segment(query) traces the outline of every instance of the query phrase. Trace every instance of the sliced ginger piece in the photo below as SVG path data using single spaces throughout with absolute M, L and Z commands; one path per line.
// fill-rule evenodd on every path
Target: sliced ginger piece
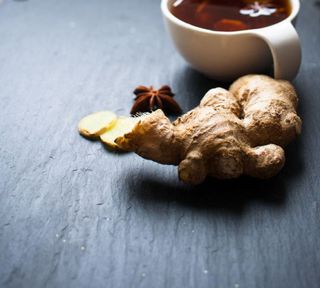
M 95 113 L 94 113 L 87 116 L 82 119 L 79 123 L 78 127 L 80 134 L 86 137 L 93 138 L 100 136 L 102 134 L 112 127 L 116 122 L 117 117 L 114 112 L 108 111 L 103 111 Z
M 132 118 L 134 117 L 127 117 L 123 116 L 118 118 L 114 126 L 101 135 L 100 136 L 101 141 L 106 145 L 114 149 L 120 149 L 120 147 L 116 144 L 114 140 L 119 137 L 124 135 L 132 130 L 135 125 L 139 120 L 140 117 Z

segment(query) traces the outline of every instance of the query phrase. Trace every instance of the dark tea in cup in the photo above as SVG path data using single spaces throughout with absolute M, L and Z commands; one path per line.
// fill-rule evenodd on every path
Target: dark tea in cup
M 176 17 L 185 22 L 198 27 L 215 31 L 236 31 L 261 28 L 275 24 L 283 20 L 289 16 L 291 12 L 290 4 L 288 0 L 260 0 L 256 1 L 246 0 L 176 0 L 170 8 L 172 14 Z

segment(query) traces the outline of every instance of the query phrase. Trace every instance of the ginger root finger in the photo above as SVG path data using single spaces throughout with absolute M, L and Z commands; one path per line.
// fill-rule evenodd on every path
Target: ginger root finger
M 199 184 L 204 181 L 207 175 L 207 168 L 205 162 L 204 160 L 203 162 L 203 156 L 200 152 L 196 151 L 192 151 L 192 152 L 188 154 L 186 158 L 182 161 L 180 163 L 178 169 L 179 179 L 186 183 L 191 184 Z
M 238 79 L 231 85 L 230 90 L 242 105 L 243 111 L 244 125 L 248 131 L 248 135 L 251 140 L 252 145 L 261 145 L 273 143 L 282 146 L 286 145 L 292 141 L 301 131 L 301 120 L 296 113 L 298 98 L 294 88 L 288 81 L 282 80 L 276 80 L 270 77 L 263 75 L 248 75 Z
M 266 179 L 274 176 L 281 170 L 284 165 L 285 161 L 285 157 L 284 150 L 279 146 L 272 144 L 260 146 L 253 148 L 247 149 L 247 157 L 244 174 L 254 177 L 262 179 Z
M 101 111 L 87 116 L 80 120 L 78 127 L 79 133 L 84 136 L 90 138 L 95 138 L 102 134 L 114 125 L 116 121 L 116 116 L 113 112 L 109 111 Z
M 115 139 L 115 143 L 121 148 L 127 151 L 132 151 L 145 158 L 164 164 L 169 164 L 178 165 L 181 158 L 179 154 L 180 147 L 176 140 L 175 136 L 173 134 L 174 129 L 172 124 L 168 118 L 165 115 L 162 110 L 159 109 L 154 112 L 137 118 L 132 118 L 138 120 L 130 132 L 119 135 L 119 137 Z

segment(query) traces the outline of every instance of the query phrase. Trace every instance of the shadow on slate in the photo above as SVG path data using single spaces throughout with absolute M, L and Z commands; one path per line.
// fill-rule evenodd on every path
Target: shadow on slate
M 233 82 L 222 82 L 215 80 L 209 78 L 200 73 L 187 65 L 182 67 L 182 71 L 177 72 L 173 81 L 178 88 L 177 93 L 177 98 L 182 105 L 187 101 L 187 107 L 183 107 L 185 112 L 199 105 L 200 102 L 204 95 L 212 88 L 221 87 L 228 90 L 230 86 Z M 270 71 L 265 73 L 266 74 L 272 77 L 272 73 Z
M 127 183 L 131 188 L 132 197 L 142 201 L 161 202 L 165 203 L 172 202 L 177 202 L 185 206 L 189 206 L 198 209 L 228 210 L 229 212 L 238 213 L 244 212 L 245 206 L 251 201 L 259 201 L 268 205 L 285 206 L 287 193 L 286 188 L 286 183 L 292 175 L 286 175 L 285 171 L 272 179 L 266 180 L 253 179 L 245 176 L 234 180 L 221 180 L 209 178 L 202 184 L 197 186 L 189 187 L 185 185 L 171 184 L 154 176 L 147 172 L 142 171 L 140 175 L 140 179 L 131 182 L 129 176 L 128 178 L 130 183 Z
M 314 2 L 314 6 L 319 9 L 320 9 L 320 1 L 318 0 Z
M 171 179 L 161 179 L 155 175 L 146 170 L 140 170 L 138 178 L 133 175 L 126 178 L 127 184 L 130 188 L 130 197 L 145 202 L 159 202 L 166 205 L 171 202 L 176 202 L 186 207 L 216 211 L 218 210 L 227 211 L 232 213 L 241 214 L 245 212 L 245 207 L 252 201 L 260 201 L 267 205 L 280 207 L 285 206 L 287 194 L 291 194 L 287 189 L 287 183 L 292 179 L 303 173 L 304 167 L 300 151 L 300 142 L 298 141 L 288 146 L 286 150 L 286 164 L 281 172 L 276 176 L 267 180 L 256 179 L 244 176 L 237 179 L 227 180 L 222 180 L 211 178 L 207 178 L 205 182 L 196 186 L 189 186 L 178 182 L 176 178 L 177 174 L 173 175 Z
M 269 205 L 274 205 L 281 206 L 285 205 L 286 199 L 286 191 L 284 183 L 279 176 L 267 181 L 260 181 L 256 179 L 251 179 L 244 177 L 234 180 L 222 181 L 224 180 L 208 179 L 203 184 L 193 187 L 189 187 L 182 185 L 174 185 L 160 180 L 149 174 L 141 174 L 141 180 L 128 183 L 131 188 L 131 197 L 144 202 L 159 202 L 165 204 L 172 202 L 187 207 L 198 210 L 211 210 L 215 212 L 219 211 L 223 212 L 227 211 L 234 214 L 241 214 L 245 212 L 245 208 L 248 203 L 253 200 L 261 201 Z
M 303 173 L 303 164 L 300 156 L 299 141 L 289 146 L 287 150 L 287 163 L 279 175 L 267 180 L 256 179 L 244 176 L 237 179 L 229 180 L 221 180 L 209 178 L 203 183 L 197 186 L 191 186 L 185 185 L 176 181 L 177 174 L 174 174 L 172 179 L 163 179 L 146 170 L 141 170 L 138 178 L 133 175 L 126 178 L 129 183 L 125 183 L 130 187 L 130 197 L 143 202 L 158 202 L 166 205 L 172 202 L 189 208 L 204 210 L 212 210 L 212 212 L 225 211 L 237 214 L 241 214 L 245 212 L 245 208 L 248 203 L 252 201 L 258 201 L 268 205 L 282 207 L 286 204 L 287 191 L 286 187 L 288 182 L 293 178 Z
M 208 78 L 202 74 L 193 69 L 189 66 L 182 66 L 182 71 L 177 72 L 173 81 L 177 88 L 177 94 L 179 103 L 182 104 L 184 113 L 190 110 L 199 105 L 200 102 L 203 97 L 210 89 L 218 87 L 222 87 L 228 89 L 230 83 L 224 83 L 213 80 Z

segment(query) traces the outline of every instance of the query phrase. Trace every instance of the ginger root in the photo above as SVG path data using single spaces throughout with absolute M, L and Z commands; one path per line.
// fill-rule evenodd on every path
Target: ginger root
M 164 164 L 178 165 L 179 178 L 185 183 L 198 184 L 204 181 L 207 176 L 225 179 L 238 177 L 243 174 L 259 178 L 268 178 L 277 174 L 284 165 L 285 159 L 283 147 L 296 137 L 300 133 L 301 121 L 296 112 L 298 99 L 294 89 L 288 81 L 275 80 L 267 76 L 259 75 L 249 75 L 240 78 L 231 85 L 230 91 L 220 88 L 210 89 L 202 99 L 199 106 L 190 111 L 172 123 L 160 109 L 140 119 L 130 132 L 117 138 L 115 141 L 119 147 L 128 151 L 132 151 L 145 158 Z

